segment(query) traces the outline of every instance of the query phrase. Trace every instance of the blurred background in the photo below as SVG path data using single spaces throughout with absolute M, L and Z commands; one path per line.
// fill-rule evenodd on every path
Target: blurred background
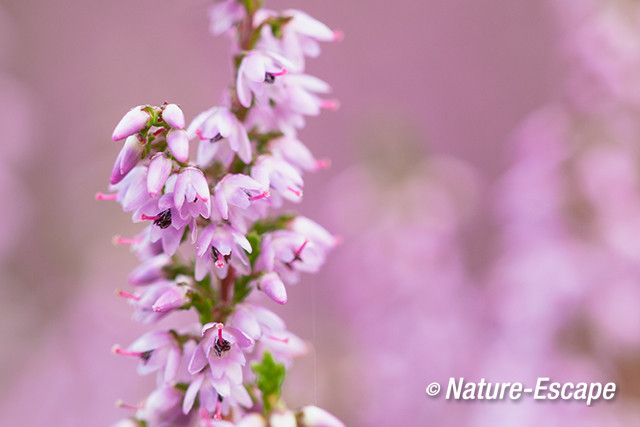
M 640 426 L 640 47 L 640 4 L 626 0 L 485 1 L 348 1 L 300 2 L 265 0 L 270 9 L 300 8 L 347 35 L 341 43 L 323 46 L 323 56 L 308 63 L 308 71 L 330 83 L 342 109 L 310 120 L 300 137 L 318 157 L 331 157 L 332 168 L 306 177 L 305 200 L 299 209 L 345 239 L 321 272 L 291 289 L 287 306 L 275 308 L 294 332 L 310 341 L 315 351 L 294 365 L 284 398 L 292 408 L 312 402 L 331 411 L 351 426 L 568 426 Z M 92 2 L 73 0 L 0 0 L 0 310 L 0 425 L 107 425 L 129 414 L 113 404 L 119 398 L 135 404 L 150 391 L 152 379 L 136 377 L 134 361 L 110 353 L 113 343 L 126 345 L 147 329 L 130 321 L 131 307 L 114 296 L 114 288 L 127 288 L 126 277 L 137 261 L 127 248 L 110 244 L 114 235 L 132 236 L 139 229 L 115 203 L 94 201 L 94 192 L 106 190 L 111 167 L 121 145 L 110 141 L 111 131 L 125 111 L 138 104 L 180 103 L 188 119 L 218 102 L 231 77 L 227 39 L 209 36 L 205 0 L 151 0 Z M 426 385 L 453 377 L 534 384 L 543 375 L 561 382 L 617 382 L 617 398 L 587 407 L 582 402 L 458 402 L 425 396 Z

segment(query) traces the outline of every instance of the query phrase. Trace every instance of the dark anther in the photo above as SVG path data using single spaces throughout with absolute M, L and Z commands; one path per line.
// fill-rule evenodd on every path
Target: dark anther
M 217 249 L 217 248 L 213 246 L 211 247 L 212 251 L 212 256 L 214 260 L 215 261 L 217 262 L 220 258 L 220 253 Z
M 220 141 L 224 137 L 219 133 L 217 133 L 214 137 L 210 138 L 209 142 L 210 141 L 212 143 Z
M 223 338 L 221 342 L 217 337 L 213 348 L 215 353 L 218 357 L 221 357 L 223 353 L 230 350 L 231 348 L 230 342 L 224 339 Z
M 273 84 L 275 82 L 275 78 L 276 76 L 274 74 L 270 73 L 266 72 L 268 73 L 265 73 L 265 78 L 264 82 L 269 84 Z
M 147 363 L 151 356 L 153 352 L 153 350 L 148 350 L 150 351 L 143 352 L 140 357 L 145 364 Z
M 218 402 L 222 402 L 221 403 L 223 402 L 223 398 L 219 393 L 218 396 Z
M 168 228 L 171 224 L 171 213 L 170 209 L 166 209 L 168 210 L 163 211 L 158 214 L 158 217 L 153 223 L 158 226 L 162 229 L 164 229 Z

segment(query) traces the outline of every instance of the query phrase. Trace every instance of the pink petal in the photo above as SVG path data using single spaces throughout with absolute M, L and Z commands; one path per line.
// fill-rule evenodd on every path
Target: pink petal
M 167 136 L 167 141 L 169 148 L 171 152 L 178 161 L 183 162 L 187 162 L 189 155 L 189 140 L 186 131 L 182 130 L 171 130 Z
M 184 129 L 185 125 L 185 120 L 184 115 L 181 109 L 175 104 L 167 104 L 162 113 L 162 119 L 168 124 L 172 127 L 176 129 Z
M 130 136 L 138 132 L 144 128 L 150 118 L 149 114 L 141 109 L 144 106 L 136 106 L 124 115 L 114 130 L 112 137 L 113 141 L 117 141 Z

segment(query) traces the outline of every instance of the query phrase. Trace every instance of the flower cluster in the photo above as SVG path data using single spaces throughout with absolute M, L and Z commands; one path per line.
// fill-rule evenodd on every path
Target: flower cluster
M 336 109 L 337 101 L 322 97 L 330 90 L 326 82 L 304 73 L 305 59 L 320 54 L 319 42 L 338 40 L 341 35 L 298 9 L 278 13 L 261 8 L 260 2 L 223 0 L 210 7 L 211 32 L 216 35 L 226 33 L 232 39 L 235 76 L 226 104 L 203 111 L 188 125 L 178 104 L 140 105 L 127 112 L 115 128 L 111 139 L 124 142 L 110 175 L 110 194 L 98 193 L 97 199 L 118 201 L 135 222 L 147 223 L 143 231 L 133 238 L 115 237 L 116 244 L 129 244 L 141 262 L 128 278 L 134 290 L 117 292 L 134 306 L 134 319 L 150 325 L 177 310 L 193 310 L 198 313 L 200 323 L 184 329 L 155 330 L 145 334 L 126 348 L 115 346 L 113 352 L 139 359 L 138 373 L 157 375 L 157 388 L 138 405 L 120 404 L 136 412 L 119 425 L 292 426 L 341 426 L 339 419 L 314 405 L 291 411 L 280 398 L 282 380 L 293 358 L 305 354 L 308 344 L 287 330 L 279 316 L 253 301 L 256 289 L 278 304 L 287 303 L 286 286 L 297 282 L 301 273 L 316 273 L 338 240 L 313 220 L 296 214 L 272 214 L 274 208 L 280 208 L 286 201 L 299 202 L 303 194 L 303 172 L 326 168 L 326 160 L 317 160 L 297 136 L 307 116 L 315 116 L 323 109 Z M 190 157 L 190 145 L 197 144 L 195 160 Z

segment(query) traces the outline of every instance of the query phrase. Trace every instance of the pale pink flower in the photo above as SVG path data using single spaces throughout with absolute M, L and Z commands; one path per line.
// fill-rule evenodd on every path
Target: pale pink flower
M 220 107 L 214 107 L 200 114 L 192 121 L 187 130 L 188 139 L 198 137 L 200 141 L 198 148 L 197 161 L 199 165 L 206 166 L 212 162 L 214 158 L 218 158 L 227 167 L 232 161 L 235 153 L 245 163 L 250 163 L 252 158 L 251 145 L 244 125 L 228 108 Z
M 163 109 L 161 117 L 168 125 L 175 129 L 184 129 L 185 125 L 185 120 L 184 115 L 182 111 L 178 105 L 174 104 L 166 104 Z
M 121 150 L 116 158 L 112 172 L 111 171 L 110 184 L 113 185 L 118 184 L 137 164 L 140 160 L 145 147 L 146 141 L 142 140 L 136 135 L 131 135 L 126 140 Z
M 215 36 L 221 35 L 231 29 L 233 25 L 244 17 L 245 13 L 245 9 L 237 0 L 224 0 L 213 4 L 209 7 L 208 12 L 210 21 L 209 28 L 210 32 Z
M 162 190 L 171 172 L 173 165 L 170 159 L 168 159 L 164 153 L 158 153 L 152 157 L 148 168 L 147 181 L 147 189 L 150 197 L 156 197 Z
M 276 191 L 269 193 L 273 196 L 278 195 L 288 200 L 295 202 L 299 202 L 302 196 L 303 180 L 299 172 L 287 162 L 282 159 L 269 155 L 261 155 L 256 160 L 251 172 L 251 176 L 264 188 L 270 188 Z M 280 206 L 281 200 L 277 197 L 272 199 L 273 203 L 276 207 Z
M 188 167 L 181 172 L 176 181 L 173 196 L 173 200 L 178 213 L 183 220 L 190 217 L 196 218 L 199 215 L 205 218 L 209 218 L 211 214 L 211 196 L 207 181 L 201 170 L 194 167 Z
M 168 132 L 166 138 L 169 149 L 175 158 L 179 161 L 184 163 L 188 160 L 189 154 L 189 139 L 185 130 L 175 130 L 175 129 Z
M 164 383 L 169 383 L 176 378 L 180 364 L 182 352 L 181 348 L 172 333 L 160 330 L 146 333 L 136 340 L 127 349 L 122 349 L 118 346 L 114 346 L 113 351 L 118 354 L 140 358 L 137 372 L 141 375 L 146 375 L 158 371 L 159 380 Z
M 117 125 L 113 132 L 112 139 L 116 141 L 126 138 L 135 134 L 144 129 L 147 125 L 151 117 L 149 113 L 142 109 L 147 106 L 142 105 L 135 107 L 125 114 Z
M 198 256 L 196 260 L 194 276 L 197 280 L 201 280 L 216 266 L 215 270 L 219 277 L 223 278 L 226 277 L 229 264 L 233 265 L 241 274 L 249 274 L 249 262 L 246 254 L 252 251 L 251 245 L 244 235 L 229 225 L 225 224 L 211 224 L 203 229 L 197 242 L 196 249 Z
M 273 53 L 267 53 L 255 50 L 250 52 L 243 58 L 237 73 L 236 87 L 238 99 L 245 108 L 250 108 L 252 101 L 252 94 L 258 96 L 263 93 L 263 84 L 274 84 L 278 77 L 287 73 L 285 65 L 291 63 L 286 59 Z

